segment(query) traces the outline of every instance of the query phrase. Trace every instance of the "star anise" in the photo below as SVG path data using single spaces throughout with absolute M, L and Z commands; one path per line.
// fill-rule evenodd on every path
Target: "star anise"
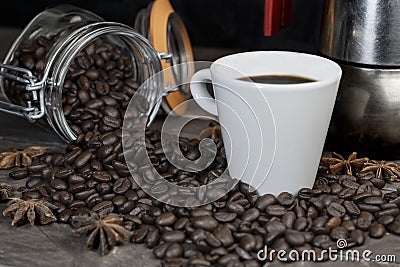
M 123 243 L 129 240 L 133 232 L 128 231 L 122 226 L 123 218 L 119 216 L 115 215 L 110 215 L 104 218 L 92 216 L 76 216 L 72 218 L 72 224 L 76 229 L 72 232 L 79 235 L 88 235 L 86 245 L 91 248 L 99 248 L 101 255 L 107 254 L 113 246 Z
M 332 153 L 332 158 L 324 158 L 322 159 L 322 163 L 328 166 L 330 170 L 333 174 L 337 174 L 345 169 L 346 174 L 351 175 L 353 174 L 352 168 L 360 168 L 364 166 L 364 165 L 368 160 L 368 158 L 358 158 L 357 160 L 357 152 L 354 152 L 349 155 L 347 159 L 346 159 L 341 155 L 337 153 L 333 152 Z
M 216 124 L 210 123 L 208 127 L 201 132 L 198 138 L 201 140 L 205 138 L 210 138 L 216 142 L 222 139 L 221 130 L 221 128 L 219 124 Z
M 25 200 L 17 198 L 11 200 L 7 208 L 3 212 L 4 216 L 12 218 L 12 225 L 21 224 L 25 223 L 27 219 L 32 226 L 36 223 L 43 225 L 47 224 L 51 222 L 56 221 L 56 217 L 54 215 L 51 210 L 53 209 L 57 209 L 58 207 L 44 200 L 40 199 L 35 199 Z
M 389 178 L 389 180 L 394 181 L 400 181 L 400 166 L 397 164 L 393 162 L 387 162 L 383 160 L 380 161 L 372 160 L 364 164 L 364 168 L 360 171 L 362 172 L 366 172 L 371 171 L 375 173 L 375 177 L 378 178 Z
M 47 147 L 46 147 L 33 146 L 23 150 L 18 150 L 14 148 L 10 148 L 10 151 L 6 152 L 0 153 L 0 169 L 8 169 L 14 167 L 26 166 L 30 166 L 32 162 L 32 159 L 41 155 L 45 153 L 47 149 Z
M 10 184 L 4 183 L 0 183 L 0 201 L 3 201 L 11 198 L 12 196 L 12 186 Z

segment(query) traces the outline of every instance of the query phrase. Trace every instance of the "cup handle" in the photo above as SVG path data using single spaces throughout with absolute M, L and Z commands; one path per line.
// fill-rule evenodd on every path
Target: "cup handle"
M 192 77 L 190 83 L 190 87 L 191 93 L 194 99 L 201 108 L 210 113 L 218 117 L 217 107 L 215 99 L 211 96 L 207 90 L 206 83 L 208 81 L 212 81 L 211 76 L 210 69 L 204 69 L 195 73 Z

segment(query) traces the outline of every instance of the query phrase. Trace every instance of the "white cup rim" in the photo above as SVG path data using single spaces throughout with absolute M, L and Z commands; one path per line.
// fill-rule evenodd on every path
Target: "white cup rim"
M 288 84 L 269 84 L 252 82 L 257 86 L 252 86 L 248 88 L 260 88 L 270 90 L 290 90 L 296 88 L 296 90 L 307 90 L 321 87 L 329 84 L 336 83 L 340 78 L 342 74 L 342 70 L 339 65 L 335 62 L 329 59 L 319 56 L 311 54 L 298 52 L 286 51 L 252 51 L 250 52 L 244 52 L 228 55 L 218 59 L 212 63 L 210 69 L 212 73 L 216 70 L 216 66 L 220 65 L 224 65 L 230 68 L 237 70 L 238 73 L 242 72 L 235 66 L 230 65 L 230 64 L 226 62 L 232 60 L 232 58 L 236 58 L 248 56 L 252 56 L 256 54 L 266 56 L 283 56 L 290 57 L 294 56 L 297 58 L 301 57 L 305 60 L 317 60 L 329 67 L 330 71 L 329 78 L 325 79 L 316 79 L 316 81 L 308 83 Z M 234 79 L 235 83 L 244 84 L 248 83 L 248 81 L 238 80 L 240 79 Z M 233 77 L 226 76 L 224 77 L 219 78 L 223 80 L 232 81 Z M 278 75 L 291 75 L 287 73 L 277 74 Z

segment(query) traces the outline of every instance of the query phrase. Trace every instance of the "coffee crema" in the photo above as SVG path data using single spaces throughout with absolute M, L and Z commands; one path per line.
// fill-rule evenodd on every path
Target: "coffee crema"
M 304 77 L 291 75 L 259 75 L 257 76 L 246 76 L 239 78 L 238 79 L 238 80 L 251 82 L 267 84 L 299 84 L 306 83 L 315 82 L 316 80 Z

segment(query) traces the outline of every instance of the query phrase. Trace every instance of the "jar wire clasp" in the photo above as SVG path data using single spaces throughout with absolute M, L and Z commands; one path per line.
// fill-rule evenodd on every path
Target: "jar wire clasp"
M 31 100 L 27 100 L 27 105 L 26 107 L 2 101 L 0 101 L 0 111 L 1 111 L 15 115 L 26 117 L 30 122 L 34 121 L 43 117 L 45 113 L 45 109 L 44 96 L 43 85 L 44 81 L 38 81 L 37 77 L 35 77 L 31 71 L 27 69 L 19 67 L 3 64 L 0 63 L 0 75 L 6 78 L 25 84 L 26 91 L 32 94 Z M 39 107 L 32 105 L 32 101 L 36 103 L 39 102 Z M 3 85 L 4 87 L 4 80 Z

